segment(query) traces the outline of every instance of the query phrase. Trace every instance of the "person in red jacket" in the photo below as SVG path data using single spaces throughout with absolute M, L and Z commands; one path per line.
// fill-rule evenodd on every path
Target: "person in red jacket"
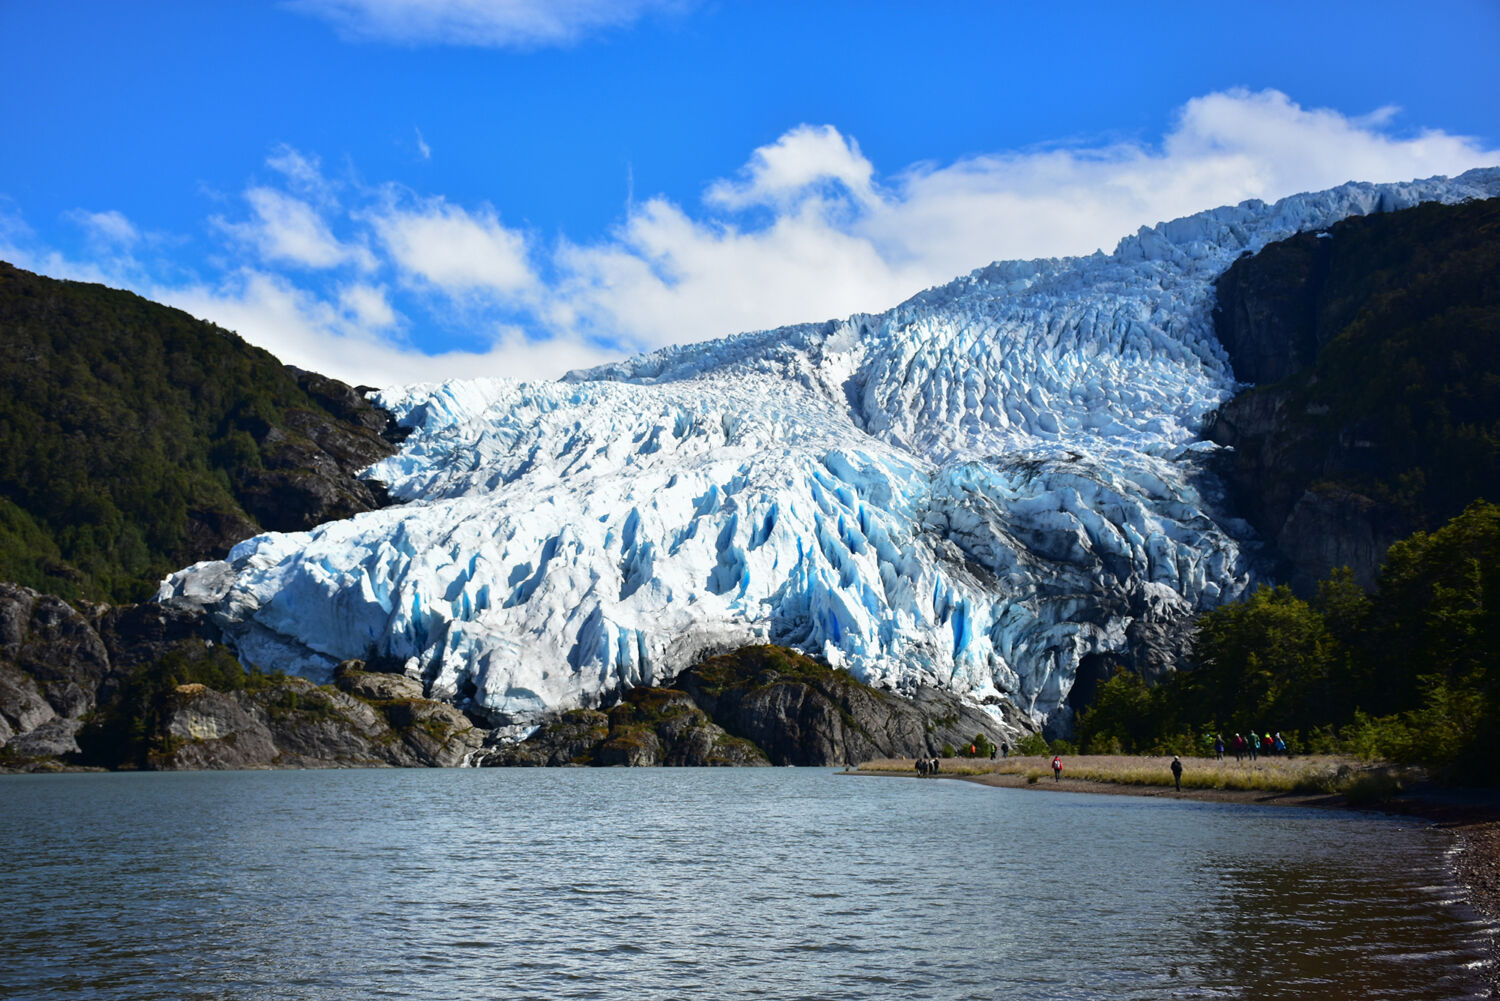
M 1063 769 L 1063 763 L 1060 755 L 1054 755 L 1052 762 L 1052 768 L 1054 772 L 1055 781 L 1060 781 L 1060 777 Z

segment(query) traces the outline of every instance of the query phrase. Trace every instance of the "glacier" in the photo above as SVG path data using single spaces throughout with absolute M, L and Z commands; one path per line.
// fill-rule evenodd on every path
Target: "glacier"
M 372 396 L 412 431 L 399 452 L 363 473 L 385 483 L 398 505 L 296 534 L 263 534 L 164 580 L 157 599 L 206 610 L 245 662 L 325 680 L 343 658 L 381 659 L 500 726 L 523 728 L 550 710 L 607 703 L 631 686 L 663 683 L 705 653 L 766 640 L 799 647 L 888 689 L 938 684 L 983 705 L 1013 704 L 1037 724 L 1067 720 L 1067 697 L 1084 657 L 1124 655 L 1145 631 L 1169 632 L 1254 583 L 1256 545 L 1245 525 L 1224 513 L 1201 434 L 1207 417 L 1240 387 L 1212 330 L 1213 280 L 1237 257 L 1302 230 L 1321 230 L 1347 216 L 1500 195 L 1500 167 L 1401 184 L 1354 183 L 1269 204 L 1253 200 L 1142 229 L 1107 255 L 994 263 L 883 312 L 670 348 L 548 382 L 483 379 L 383 389 Z

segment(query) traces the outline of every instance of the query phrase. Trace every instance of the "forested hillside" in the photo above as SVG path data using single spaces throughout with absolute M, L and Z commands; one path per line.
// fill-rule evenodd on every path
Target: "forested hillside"
M 46 278 L 0 263 L 0 578 L 64 597 L 125 602 L 147 598 L 164 575 L 197 560 L 222 555 L 232 544 L 263 529 L 296 530 L 383 504 L 383 491 L 353 478 L 353 472 L 394 450 L 384 438 L 389 418 L 344 384 L 290 368 L 236 335 L 177 310 L 104 286 Z
M 1281 574 L 1304 594 L 1334 567 L 1349 565 L 1360 583 L 1369 589 L 1390 544 L 1419 530 L 1433 531 L 1477 498 L 1500 499 L 1500 198 L 1447 205 L 1429 203 L 1401 211 L 1357 217 L 1276 243 L 1235 263 L 1217 283 L 1216 327 L 1240 379 L 1258 384 L 1223 406 L 1210 436 L 1236 449 L 1228 475 L 1237 502 L 1282 561 Z

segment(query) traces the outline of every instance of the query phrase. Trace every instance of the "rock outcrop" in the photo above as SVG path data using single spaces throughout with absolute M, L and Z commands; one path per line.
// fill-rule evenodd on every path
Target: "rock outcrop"
M 1236 507 L 1269 544 L 1273 575 L 1305 593 L 1334 568 L 1348 565 L 1361 585 L 1372 588 L 1389 545 L 1415 531 L 1435 529 L 1479 497 L 1495 497 L 1500 479 L 1500 289 L 1492 279 L 1500 262 L 1500 198 L 1449 206 L 1430 204 L 1391 213 L 1358 217 L 1283 240 L 1235 262 L 1216 283 L 1215 331 L 1229 355 L 1237 378 L 1257 385 L 1223 404 L 1207 429 L 1208 438 L 1234 450 L 1222 469 Z
M 202 617 L 157 605 L 112 606 L 81 603 L 78 609 L 60 599 L 11 584 L 0 584 L 0 768 L 32 770 L 82 766 L 166 769 L 370 766 L 456 766 L 480 748 L 487 733 L 452 705 L 424 698 L 421 683 L 402 676 L 367 672 L 359 661 L 340 665 L 334 686 L 316 686 L 302 678 L 244 673 L 232 656 L 207 638 L 211 630 Z M 174 677 L 214 676 L 223 689 L 197 682 L 175 683 Z
M 458 710 L 448 704 L 424 699 L 415 683 L 403 678 L 388 684 L 353 665 L 339 675 L 338 687 L 316 686 L 301 678 L 287 677 L 252 691 L 218 692 L 201 685 L 179 685 L 172 694 L 166 729 L 169 738 L 162 752 L 153 756 L 152 767 L 164 770 L 273 768 L 459 766 L 482 745 L 484 734 Z
M 806 766 L 855 763 L 877 757 L 937 756 L 945 746 L 964 747 L 981 735 L 995 744 L 1012 743 L 1028 728 L 1020 713 L 1004 702 L 1004 722 L 942 688 L 918 687 L 907 696 L 875 689 L 796 651 L 772 646 L 754 646 L 708 659 L 677 676 L 671 688 L 640 687 L 629 690 L 611 711 L 575 710 L 553 717 L 523 743 L 497 747 L 478 760 L 483 765 L 672 765 L 765 764 Z

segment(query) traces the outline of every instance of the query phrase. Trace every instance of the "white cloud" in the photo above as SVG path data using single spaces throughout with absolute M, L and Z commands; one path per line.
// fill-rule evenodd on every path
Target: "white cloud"
M 416 135 L 417 146 L 421 159 L 430 161 L 432 153 L 431 146 L 425 141 L 420 128 L 413 127 Z
M 307 202 L 270 187 L 252 187 L 244 193 L 256 218 L 243 224 L 216 220 L 218 226 L 227 233 L 255 247 L 265 262 L 282 262 L 317 269 L 332 268 L 351 261 L 373 267 L 373 262 L 363 248 L 345 245 L 336 238 L 318 210 Z
M 366 330 L 377 331 L 392 327 L 397 323 L 396 313 L 388 301 L 384 287 L 379 287 L 363 284 L 354 284 L 343 287 L 338 294 L 341 310 Z
M 512 299 L 531 290 L 537 281 L 528 261 L 527 241 L 521 233 L 504 227 L 492 209 L 485 207 L 472 214 L 439 198 L 424 201 L 414 209 L 387 208 L 370 216 L 370 221 L 389 255 L 403 271 L 452 295 L 478 292 Z
M 332 186 L 322 173 L 320 158 L 311 156 L 284 144 L 277 147 L 266 160 L 266 165 L 283 176 L 295 191 L 320 203 L 326 203 L 332 199 Z
M 843 136 L 832 126 L 800 125 L 786 133 L 773 143 L 755 150 L 738 181 L 721 180 L 710 186 L 705 199 L 711 204 L 732 210 L 758 205 L 783 206 L 807 196 L 810 191 L 837 184 L 843 188 L 841 194 L 862 205 L 875 199 L 872 188 L 873 166 L 860 152 L 855 141 Z
M 68 218 L 80 225 L 86 232 L 90 239 L 107 246 L 128 249 L 140 239 L 140 233 L 124 214 L 116 210 L 93 212 L 80 209 L 67 213 Z
M 371 40 L 413 44 L 441 44 L 504 48 L 526 48 L 570 44 L 599 31 L 628 25 L 649 12 L 682 10 L 691 5 L 685 0 L 289 0 L 286 7 L 331 22 L 342 37 L 354 40 Z
M 513 326 L 495 325 L 491 343 L 485 351 L 454 351 L 434 354 L 370 333 L 356 314 L 353 318 L 278 275 L 247 269 L 226 276 L 219 284 L 153 289 L 152 297 L 234 331 L 289 364 L 323 373 L 351 383 L 381 386 L 464 377 L 499 376 L 528 379 L 554 378 L 578 364 L 593 365 L 620 358 L 620 352 L 600 349 L 575 338 L 529 339 Z
M 1392 108 L 1356 117 L 1325 109 L 1304 109 L 1279 92 L 1230 91 L 1189 100 L 1159 143 L 1125 142 L 985 154 L 946 164 L 921 163 L 882 177 L 854 141 L 831 126 L 800 125 L 751 153 L 735 177 L 707 182 L 702 205 L 686 206 L 661 196 L 628 202 L 617 225 L 595 238 L 538 246 L 524 232 L 504 226 L 496 210 L 350 180 L 335 187 L 324 180 L 316 158 L 282 147 L 267 162 L 282 181 L 247 189 L 251 220 L 218 225 L 240 257 L 197 283 L 155 281 L 125 247 L 103 245 L 108 237 L 129 241 L 137 228 L 119 212 L 74 213 L 92 235 L 93 263 L 36 246 L 35 235 L 0 201 L 0 255 L 44 273 L 123 285 L 233 328 L 293 363 L 349 380 L 381 384 L 482 374 L 549 376 L 659 346 L 887 308 L 914 293 L 999 259 L 1088 254 L 1146 225 L 1252 197 L 1270 200 L 1351 180 L 1405 180 L 1500 163 L 1500 154 L 1471 139 L 1433 131 L 1397 134 Z M 407 339 L 465 324 L 473 351 L 431 355 Z
M 970 157 L 947 165 L 918 164 L 880 184 L 855 143 L 830 126 L 800 126 L 754 152 L 736 179 L 713 182 L 705 194 L 710 213 L 697 219 L 675 204 L 657 198 L 631 207 L 623 224 L 601 242 L 564 245 L 558 263 L 565 272 L 552 322 L 625 338 L 642 348 L 719 336 L 742 330 L 885 308 L 920 290 L 999 259 L 1090 254 L 1147 225 L 1253 197 L 1269 200 L 1354 180 L 1405 180 L 1500 163 L 1500 154 L 1464 137 L 1429 131 L 1406 137 L 1390 133 L 1391 108 L 1356 119 L 1331 110 L 1305 109 L 1277 91 L 1208 94 L 1187 103 L 1162 144 L 1118 143 Z M 773 221 L 753 229 L 738 225 L 740 209 L 770 207 Z

